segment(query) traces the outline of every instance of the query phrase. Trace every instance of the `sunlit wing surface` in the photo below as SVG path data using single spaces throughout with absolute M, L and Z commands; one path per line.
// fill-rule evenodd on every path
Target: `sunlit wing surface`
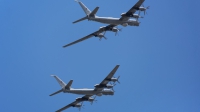
M 116 65 L 115 67 L 107 76 L 99 85 L 103 85 L 108 83 L 111 78 L 112 78 L 119 67 L 121 65 Z M 99 88 L 97 87 L 93 90 L 98 91 L 99 91 L 103 89 L 104 88 Z
M 75 41 L 63 46 L 64 48 L 72 45 L 85 40 L 90 38 L 94 36 L 98 36 L 99 34 L 105 31 L 112 31 L 112 28 L 116 26 L 117 25 L 111 25 L 113 24 L 109 25 L 105 27 L 100 28 L 99 30 L 84 37 Z
M 75 101 L 62 108 L 56 111 L 56 112 L 60 112 L 71 107 L 71 106 L 75 106 L 77 104 L 81 102 L 82 101 Z
M 143 3 L 145 0 L 139 0 L 127 13 L 126 11 L 126 15 L 133 14 L 138 10 L 139 10 L 139 8 Z M 127 21 L 129 18 L 130 17 L 122 16 L 119 20 L 123 21 Z
M 92 37 L 96 35 L 95 34 L 101 33 L 98 31 L 95 32 L 90 34 L 82 38 L 68 44 L 63 46 L 63 47 L 67 47 L 77 43 L 83 41 Z

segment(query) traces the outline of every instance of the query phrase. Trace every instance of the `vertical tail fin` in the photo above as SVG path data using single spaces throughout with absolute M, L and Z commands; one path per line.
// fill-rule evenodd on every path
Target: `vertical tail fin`
M 70 89 L 73 82 L 73 80 L 70 80 L 66 86 L 65 85 L 65 89 Z
M 62 88 L 65 88 L 66 85 L 65 82 L 64 82 L 58 77 L 54 75 L 50 75 L 53 76 L 55 78 Z
M 89 16 L 95 16 L 99 8 L 100 7 L 96 7 L 90 14 Z
M 77 0 L 74 1 L 78 2 L 84 11 L 86 15 L 90 15 L 91 11 L 81 2 Z

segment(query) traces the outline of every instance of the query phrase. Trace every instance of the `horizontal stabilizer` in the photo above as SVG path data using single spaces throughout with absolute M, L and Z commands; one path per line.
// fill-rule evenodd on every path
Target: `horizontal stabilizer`
M 99 8 L 100 7 L 96 7 L 90 14 L 90 16 L 95 16 L 95 15 L 97 12 Z
M 63 91 L 62 89 L 60 90 L 55 92 L 48 96 L 52 96 L 59 93 Z
M 84 17 L 80 19 L 73 22 L 74 23 L 76 23 L 84 20 L 88 18 L 87 16 L 85 17 Z

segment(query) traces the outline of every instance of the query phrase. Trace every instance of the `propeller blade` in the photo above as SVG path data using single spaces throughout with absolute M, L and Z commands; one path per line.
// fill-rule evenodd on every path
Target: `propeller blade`
M 103 38 L 106 39 L 107 39 L 105 36 L 106 32 L 106 30 L 103 35 Z
M 95 98 L 97 97 L 95 96 L 94 95 L 94 100 L 91 102 L 91 106 L 92 105 L 94 101 L 97 101 L 98 100 L 95 100 Z
M 139 17 L 137 19 L 136 17 L 137 22 L 139 18 L 140 18 L 140 10 L 138 14 Z
M 114 88 L 111 89 L 115 92 Z
M 79 110 L 80 112 L 81 108 L 85 109 L 84 108 L 83 102 L 82 101 L 80 108 L 79 106 Z
M 96 96 L 94 96 L 94 101 L 96 98 Z
M 104 31 L 103 35 L 107 34 L 106 33 L 106 31 Z
M 115 83 L 113 82 L 108 82 L 112 85 Z
M 114 87 L 116 84 L 113 84 L 112 90 L 115 92 Z
M 118 80 L 117 82 L 120 84 L 120 82 Z
M 121 77 L 119 76 L 118 76 L 117 81 L 120 85 L 119 79 Z
M 100 37 L 99 41 L 101 41 L 102 37 Z

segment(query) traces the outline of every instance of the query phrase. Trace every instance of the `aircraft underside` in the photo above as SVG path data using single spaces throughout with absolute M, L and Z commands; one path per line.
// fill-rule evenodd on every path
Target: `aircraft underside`
M 117 25 L 128 26 L 128 25 L 133 26 L 139 26 L 139 22 L 138 22 L 134 20 L 133 20 L 129 21 L 131 20 L 126 21 L 122 21 L 118 19 L 120 18 L 108 18 L 104 17 L 106 18 L 92 18 L 88 19 L 90 20 L 102 23 L 109 24 Z
M 69 90 L 64 92 L 75 94 L 84 95 L 99 95 L 97 96 L 106 95 L 114 95 L 114 92 L 112 91 L 100 91 L 88 90 L 82 91 L 84 90 Z

